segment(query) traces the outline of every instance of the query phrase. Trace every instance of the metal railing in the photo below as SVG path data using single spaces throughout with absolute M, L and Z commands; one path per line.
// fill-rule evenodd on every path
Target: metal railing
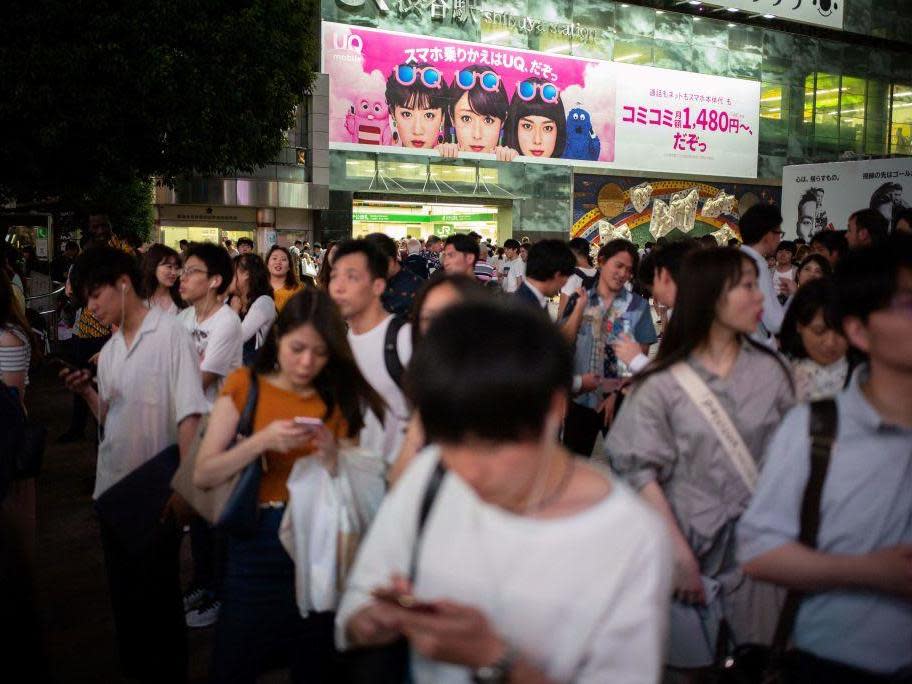
M 30 296 L 25 298 L 26 306 L 28 310 L 30 302 L 35 302 L 41 300 L 47 300 L 46 310 L 35 310 L 37 314 L 46 320 L 47 334 L 47 345 L 58 344 L 58 332 L 59 314 L 55 299 L 57 296 L 65 291 L 65 285 L 52 280 L 52 285 L 59 285 L 59 287 L 49 292 Z

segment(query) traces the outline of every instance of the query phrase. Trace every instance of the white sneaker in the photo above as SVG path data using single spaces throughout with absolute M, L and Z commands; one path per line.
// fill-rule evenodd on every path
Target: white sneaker
M 185 617 L 187 626 L 193 628 L 203 628 L 213 625 L 217 621 L 221 602 L 213 599 L 202 604 L 197 608 L 186 613 Z
M 197 608 L 207 600 L 207 591 L 201 588 L 198 588 L 185 594 L 183 597 L 183 606 L 185 613 L 187 613 Z

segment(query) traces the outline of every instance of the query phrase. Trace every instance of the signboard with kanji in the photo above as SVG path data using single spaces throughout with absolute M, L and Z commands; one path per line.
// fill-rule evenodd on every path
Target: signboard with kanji
M 323 71 L 330 75 L 330 147 L 334 149 L 407 153 L 418 155 L 613 168 L 749 178 L 756 178 L 758 142 L 760 86 L 758 82 L 588 59 L 323 22 Z

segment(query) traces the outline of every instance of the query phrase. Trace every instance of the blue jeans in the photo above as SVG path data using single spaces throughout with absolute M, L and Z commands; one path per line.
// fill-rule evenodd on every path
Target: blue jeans
M 216 630 L 212 669 L 212 681 L 217 683 L 252 684 L 260 673 L 273 669 L 290 667 L 292 682 L 332 682 L 336 657 L 333 639 L 334 612 L 313 613 L 305 619 L 300 616 L 295 599 L 294 564 L 278 540 L 278 529 L 284 509 L 261 509 L 256 534 L 249 536 L 229 535 L 227 542 L 227 565 L 221 593 L 222 603 Z

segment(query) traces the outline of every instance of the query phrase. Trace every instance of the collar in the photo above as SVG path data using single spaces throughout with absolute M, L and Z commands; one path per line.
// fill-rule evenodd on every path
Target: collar
M 867 398 L 862 390 L 861 385 L 869 379 L 869 367 L 866 363 L 856 367 L 848 386 L 840 396 L 840 402 L 845 410 L 839 414 L 841 419 L 844 415 L 855 421 L 864 428 L 874 431 L 881 430 L 898 430 L 907 431 L 907 429 L 886 422 Z
M 144 335 L 149 334 L 155 331 L 165 313 L 159 306 L 153 306 L 145 316 L 133 340 L 132 344 L 128 349 L 123 333 L 122 329 L 118 329 L 113 338 L 119 339 L 124 346 L 128 355 L 136 348 Z
M 532 292 L 541 308 L 545 308 L 547 305 L 547 299 L 528 279 L 524 282 L 524 286 L 528 288 Z
M 746 253 L 759 264 L 762 263 L 764 268 L 768 269 L 769 267 L 765 258 L 758 252 L 753 248 L 747 245 L 741 244 L 740 250 Z

